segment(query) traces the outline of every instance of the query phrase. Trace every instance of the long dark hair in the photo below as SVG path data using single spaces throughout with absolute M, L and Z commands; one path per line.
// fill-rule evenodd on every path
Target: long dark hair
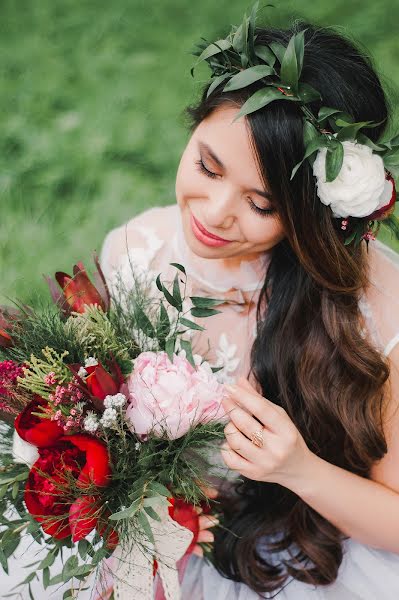
M 261 387 L 264 396 L 285 409 L 314 453 L 331 463 L 364 477 L 368 477 L 372 463 L 382 458 L 387 451 L 383 430 L 383 387 L 389 375 L 388 363 L 365 336 L 358 300 L 368 281 L 366 252 L 362 246 L 344 245 L 340 221 L 317 198 L 311 165 L 305 164 L 290 182 L 291 169 L 304 155 L 302 115 L 296 104 L 285 100 L 276 102 L 248 116 L 253 147 L 264 179 L 272 193 L 274 204 L 285 228 L 286 238 L 273 248 L 272 258 L 257 306 L 257 336 L 251 351 L 251 369 Z M 216 537 L 214 553 L 215 563 L 220 572 L 231 579 L 243 582 L 259 593 L 277 591 L 291 578 L 318 585 L 330 584 L 336 579 L 342 556 L 343 536 L 339 530 L 288 489 L 277 484 L 257 482 L 245 479 L 237 488 L 239 500 L 233 510 L 229 510 L 231 503 L 226 503 L 227 524 Z M 340 109 L 352 115 L 356 121 L 384 121 L 381 125 L 364 131 L 375 142 L 384 130 L 389 117 L 387 99 L 369 58 L 349 40 L 335 30 L 297 21 L 288 29 L 257 28 L 257 45 L 278 41 L 286 46 L 292 34 L 306 28 L 304 66 L 301 78 L 322 94 L 322 105 Z M 186 109 L 192 130 L 214 110 L 226 102 L 241 105 L 261 84 L 230 93 L 222 93 L 220 86 L 207 99 L 205 87 L 200 101 Z M 316 114 L 321 104 L 315 101 L 311 107 Z

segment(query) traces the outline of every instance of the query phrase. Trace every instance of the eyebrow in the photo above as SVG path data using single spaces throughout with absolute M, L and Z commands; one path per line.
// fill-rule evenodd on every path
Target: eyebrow
M 204 142 L 199 141 L 199 148 L 201 152 L 203 151 L 208 154 L 211 158 L 221 169 L 225 170 L 225 166 L 221 160 L 216 156 L 210 146 Z M 250 192 L 255 193 L 269 200 L 272 200 L 272 195 L 268 192 L 264 190 L 252 189 L 251 188 Z

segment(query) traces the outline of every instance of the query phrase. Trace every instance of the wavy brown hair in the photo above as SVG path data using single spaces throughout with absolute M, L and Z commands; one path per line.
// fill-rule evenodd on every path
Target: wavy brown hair
M 363 333 L 363 323 L 358 301 L 368 282 L 367 254 L 363 246 L 345 245 L 340 220 L 333 218 L 331 209 L 318 200 L 311 166 L 306 162 L 290 182 L 291 169 L 304 155 L 302 113 L 295 103 L 281 100 L 247 116 L 253 148 L 264 182 L 272 192 L 273 202 L 285 229 L 286 238 L 273 248 L 271 261 L 257 307 L 257 335 L 251 351 L 251 369 L 260 385 L 264 396 L 284 408 L 303 436 L 310 450 L 327 461 L 363 477 L 368 477 L 371 465 L 387 452 L 383 429 L 384 385 L 389 375 L 388 363 Z M 343 534 L 293 492 L 277 484 L 258 482 L 243 478 L 243 483 L 237 484 L 237 501 L 232 509 L 231 497 L 226 504 L 227 525 L 216 536 L 214 551 L 215 565 L 223 575 L 246 584 L 258 593 L 278 591 L 292 578 L 317 585 L 331 584 L 336 578 L 343 554 L 342 548 Z M 384 122 L 364 131 L 373 141 L 377 140 L 389 120 L 387 100 L 378 77 L 367 55 L 337 31 L 297 21 L 288 30 L 257 28 L 257 45 L 278 41 L 286 46 L 292 34 L 305 29 L 304 65 L 301 78 L 321 93 L 323 105 L 340 109 L 350 114 L 358 121 Z M 205 88 L 199 101 L 186 109 L 192 130 L 215 109 L 227 102 L 239 106 L 263 84 L 256 83 L 242 90 L 224 94 L 219 87 L 207 98 Z M 322 103 L 315 102 L 310 106 L 316 114 Z

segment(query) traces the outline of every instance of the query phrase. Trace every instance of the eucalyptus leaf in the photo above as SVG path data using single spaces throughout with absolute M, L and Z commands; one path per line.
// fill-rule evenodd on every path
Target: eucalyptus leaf
M 157 481 L 151 481 L 148 487 L 159 494 L 163 496 L 167 497 L 171 496 L 171 492 L 162 484 Z
M 194 368 L 196 367 L 192 351 L 192 347 L 191 342 L 183 339 L 180 339 L 180 344 L 183 350 L 185 350 L 187 359 Z
M 50 571 L 49 567 L 47 567 L 43 569 L 42 578 L 42 582 L 44 590 L 45 588 L 46 590 L 48 586 L 50 581 Z
M 119 520 L 123 519 L 130 518 L 139 510 L 141 503 L 141 498 L 138 498 L 127 508 L 112 514 L 109 516 L 109 520 L 113 521 L 114 520 Z
M 338 143 L 332 147 L 331 146 L 327 147 L 326 162 L 326 181 L 331 182 L 336 179 L 341 169 L 343 161 L 344 155 L 344 149 L 342 144 Z
M 66 582 L 70 580 L 74 575 L 75 571 L 79 565 L 78 557 L 75 555 L 71 555 L 66 561 L 63 567 L 62 572 L 63 581 Z
M 278 89 L 273 86 L 268 86 L 261 89 L 252 94 L 249 99 L 245 102 L 236 116 L 234 120 L 235 121 L 242 116 L 244 116 L 260 109 L 272 102 L 272 101 L 285 99 L 289 100 L 294 99 L 288 96 L 284 96 Z
M 231 91 L 244 88 L 261 79 L 272 74 L 273 70 L 270 66 L 266 65 L 256 65 L 238 73 L 230 79 L 223 89 L 223 92 Z
M 45 558 L 41 561 L 37 568 L 40 570 L 43 569 L 50 567 L 54 562 L 55 558 L 55 554 L 53 552 L 49 552 Z
M 159 522 L 161 522 L 161 518 L 155 510 L 150 506 L 144 506 L 144 509 L 147 515 L 153 519 Z
M 154 543 L 154 538 L 152 530 L 150 524 L 146 515 L 144 511 L 140 511 L 137 515 L 137 520 L 140 526 L 151 543 Z

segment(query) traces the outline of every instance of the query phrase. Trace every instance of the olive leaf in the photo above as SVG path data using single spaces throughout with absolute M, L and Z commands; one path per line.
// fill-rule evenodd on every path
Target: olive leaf
M 231 73 L 225 73 L 213 79 L 207 91 L 207 97 L 209 97 L 214 90 L 225 80 L 230 77 L 231 77 Z
M 259 58 L 265 62 L 270 66 L 273 67 L 276 61 L 276 57 L 274 53 L 272 52 L 268 46 L 255 45 L 254 50 L 255 55 Z
M 297 100 L 295 97 L 285 96 L 276 88 L 273 86 L 268 86 L 257 91 L 245 102 L 236 116 L 234 121 L 241 117 L 256 111 L 270 103 L 275 100 Z
M 237 90 L 247 86 L 273 73 L 273 68 L 267 65 L 257 65 L 240 72 L 233 76 L 223 89 L 224 92 L 229 91 Z
M 281 44 L 282 43 L 276 42 L 270 42 L 269 46 L 281 64 L 283 60 L 284 55 L 286 51 L 286 47 Z
M 307 103 L 317 100 L 321 99 L 320 93 L 307 83 L 299 83 L 297 95 L 302 102 Z
M 222 39 L 210 44 L 200 55 L 195 63 L 197 64 L 202 61 L 207 59 L 228 49 L 231 48 L 232 45 L 230 41 L 226 39 Z

